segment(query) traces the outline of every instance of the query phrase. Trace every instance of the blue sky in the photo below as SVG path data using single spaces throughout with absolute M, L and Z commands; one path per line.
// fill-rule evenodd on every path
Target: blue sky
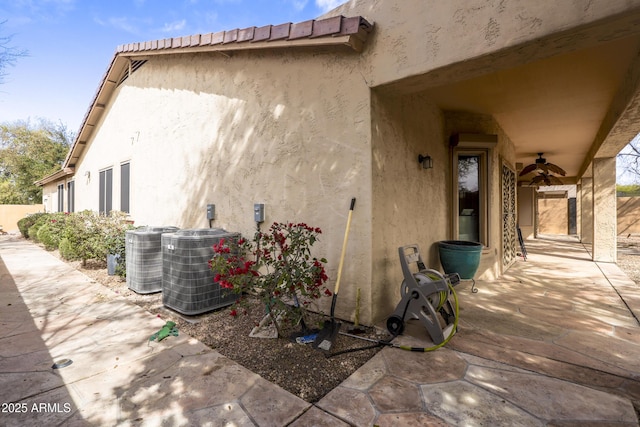
M 28 51 L 28 55 L 19 59 L 14 67 L 9 67 L 0 88 L 0 123 L 40 118 L 64 123 L 70 131 L 77 131 L 102 78 L 118 45 L 126 43 L 280 23 L 302 21 L 314 18 L 342 3 L 342 0 L 0 0 L 0 36 L 11 36 L 10 46 Z

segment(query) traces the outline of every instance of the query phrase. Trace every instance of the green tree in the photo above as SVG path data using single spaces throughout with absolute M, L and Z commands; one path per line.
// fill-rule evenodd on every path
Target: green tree
M 28 121 L 0 124 L 0 190 L 0 204 L 33 204 L 41 202 L 42 189 L 33 183 L 58 170 L 61 166 L 68 152 L 72 136 L 62 123 L 55 124 L 41 118 L 34 124 Z

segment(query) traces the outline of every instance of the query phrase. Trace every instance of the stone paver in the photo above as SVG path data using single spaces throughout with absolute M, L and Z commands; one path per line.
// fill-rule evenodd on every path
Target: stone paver
M 640 289 L 613 265 L 592 263 L 583 247 L 575 241 L 540 240 L 528 242 L 529 261 L 517 261 L 500 280 L 476 283 L 480 292 L 472 295 L 468 281 L 458 286 L 461 312 L 458 332 L 446 346 L 432 353 L 409 352 L 388 346 L 313 406 L 187 336 L 172 337 L 160 343 L 148 343 L 148 337 L 165 323 L 122 299 L 103 298 L 110 292 L 27 241 L 0 239 L 0 402 L 27 403 L 27 413 L 0 414 L 0 425 L 14 426 L 31 425 L 132 425 L 337 426 L 414 426 L 479 425 L 540 426 L 638 426 L 632 401 L 640 401 L 640 327 L 635 313 L 640 313 Z M 409 322 L 398 343 L 423 348 L 433 344 L 421 324 Z M 61 370 L 50 369 L 54 360 L 72 358 L 75 363 Z M 49 410 L 37 411 L 40 402 Z
M 0 339 L 0 403 L 15 404 L 0 414 L 0 425 L 16 426 L 33 425 L 203 425 L 214 419 L 213 425 L 276 426 L 289 424 L 305 413 L 311 405 L 187 336 L 171 337 L 160 343 L 149 341 L 149 336 L 164 325 L 164 321 L 121 299 L 113 299 L 108 290 L 29 242 L 14 239 L 0 241 L 0 293 L 1 297 L 0 324 L 3 328 Z M 53 362 L 65 358 L 73 360 L 73 364 L 58 370 L 51 369 Z M 315 418 L 322 424 L 322 418 L 335 421 L 334 417 L 320 410 Z
M 407 352 L 387 347 L 318 403 L 319 407 L 355 425 L 429 425 L 590 426 L 638 426 L 638 421 L 631 401 L 639 401 L 640 325 L 596 264 L 590 261 L 584 249 L 576 242 L 535 241 L 529 249 L 529 261 L 516 263 L 502 279 L 491 282 L 478 282 L 479 293 L 473 295 L 465 283 L 458 287 L 461 311 L 459 330 L 446 347 L 432 353 Z M 412 336 L 409 344 L 417 347 L 432 345 L 426 332 L 409 325 L 406 329 Z M 625 281 L 619 270 L 609 265 L 606 270 L 621 284 L 640 293 L 635 284 Z M 348 412 L 345 401 L 361 406 L 360 412 Z M 408 409 L 404 406 L 415 406 L 419 396 L 423 410 Z M 420 392 L 412 396 L 409 384 L 418 386 Z

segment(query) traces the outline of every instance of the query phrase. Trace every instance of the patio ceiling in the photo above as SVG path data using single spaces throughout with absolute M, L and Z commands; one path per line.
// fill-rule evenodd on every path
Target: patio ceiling
M 567 171 L 567 176 L 574 177 L 579 175 L 604 119 L 629 68 L 637 55 L 640 44 L 639 37 L 633 37 L 570 53 L 549 58 L 427 91 L 429 97 L 444 110 L 464 111 L 492 115 L 516 146 L 516 161 L 526 165 L 534 162 L 537 153 L 542 152 L 547 161 L 560 166 Z M 640 131 L 640 121 L 636 130 Z
M 638 89 L 640 78 L 640 27 L 631 15 L 540 39 L 434 70 L 422 75 L 416 75 L 382 86 L 381 90 L 396 93 L 421 93 L 445 111 L 458 111 L 489 115 L 495 119 L 515 145 L 516 162 L 525 165 L 532 163 L 541 151 L 547 160 L 567 170 L 567 183 L 575 183 L 580 177 L 591 176 L 591 163 L 593 158 L 615 156 L 640 130 L 640 93 Z

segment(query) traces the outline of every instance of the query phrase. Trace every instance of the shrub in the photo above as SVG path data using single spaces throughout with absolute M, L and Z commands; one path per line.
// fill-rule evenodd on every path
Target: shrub
M 126 252 L 125 247 L 126 231 L 134 228 L 126 219 L 126 213 L 118 211 L 112 211 L 110 215 L 106 217 L 102 217 L 100 223 L 101 232 L 104 236 L 104 245 L 105 257 L 109 254 L 116 255 L 117 259 L 116 274 L 122 277 L 126 277 Z
M 63 237 L 59 243 L 59 249 L 60 255 L 63 259 L 68 260 L 73 260 L 80 259 L 73 245 L 67 237 Z
M 263 301 L 271 316 L 275 312 L 294 322 L 300 321 L 304 314 L 303 307 L 324 295 L 333 295 L 324 285 L 328 278 L 323 264 L 327 262 L 325 258 L 319 259 L 311 256 L 311 248 L 322 231 L 302 223 L 274 223 L 268 231 L 256 233 L 253 242 L 241 239 L 237 242 L 221 242 L 213 247 L 214 255 L 209 264 L 215 275 L 214 279 L 221 287 L 229 289 L 238 294 L 253 293 Z M 302 300 L 302 307 L 298 302 L 298 295 Z M 289 305 L 293 300 L 294 306 Z
M 48 213 L 44 213 L 44 214 L 39 216 L 35 222 L 28 230 L 29 238 L 38 244 L 40 241 L 38 235 L 39 230 L 51 220 L 52 214 Z
M 28 232 L 29 228 L 33 226 L 40 217 L 44 215 L 48 215 L 49 214 L 42 212 L 31 214 L 23 218 L 18 221 L 18 226 L 21 233 L 23 237 L 27 239 L 30 237 Z
M 77 213 L 71 214 L 66 218 L 66 225 L 62 234 L 59 245 L 60 253 L 63 258 L 69 260 L 82 260 L 84 266 L 89 258 L 105 262 L 108 254 L 118 255 L 118 264 L 115 272 L 124 278 L 126 273 L 125 264 L 125 231 L 134 227 L 126 222 L 126 214 L 118 211 L 112 211 L 109 216 L 100 215 L 89 210 Z
M 45 249 L 50 251 L 58 249 L 60 241 L 63 235 L 68 214 L 60 213 L 54 213 L 43 218 L 43 224 L 39 228 L 37 232 L 37 240 L 45 246 Z
M 68 260 L 81 260 L 83 265 L 86 265 L 86 261 L 90 259 L 98 259 L 105 260 L 106 254 L 101 248 L 103 244 L 104 239 L 100 232 L 98 224 L 99 216 L 91 211 L 82 211 L 69 216 L 67 220 L 61 241 L 65 239 L 64 247 L 61 251 L 61 255 Z

